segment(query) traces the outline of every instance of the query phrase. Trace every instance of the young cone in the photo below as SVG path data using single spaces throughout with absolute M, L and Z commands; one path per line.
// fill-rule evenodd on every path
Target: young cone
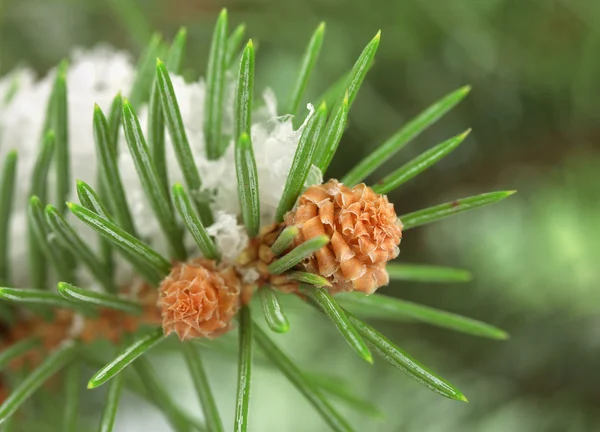
M 299 244 L 321 235 L 327 235 L 331 240 L 329 244 L 319 250 L 303 264 L 307 270 L 327 278 L 333 286 L 328 290 L 333 293 L 343 291 L 359 291 L 370 294 L 390 281 L 385 267 L 387 262 L 399 254 L 399 245 L 402 235 L 402 224 L 397 217 L 393 206 L 384 195 L 379 195 L 364 184 L 359 184 L 351 189 L 333 179 L 324 184 L 312 186 L 299 198 L 297 208 L 286 215 L 285 222 L 287 226 L 295 226 L 300 230 L 295 242 Z
M 228 331 L 231 327 L 231 320 L 238 311 L 240 307 L 241 282 L 232 267 L 218 267 L 215 261 L 198 259 L 180 263 L 174 266 L 171 272 L 163 281 L 159 289 L 158 305 L 161 309 L 165 335 L 175 332 L 182 341 L 193 338 L 202 337 L 214 338 Z

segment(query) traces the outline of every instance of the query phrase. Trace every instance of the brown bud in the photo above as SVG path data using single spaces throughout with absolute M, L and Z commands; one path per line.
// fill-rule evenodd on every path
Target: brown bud
M 165 335 L 175 331 L 181 340 L 185 340 L 197 337 L 204 337 L 213 338 L 227 332 L 231 327 L 231 320 L 240 307 L 241 282 L 232 267 L 219 268 L 215 262 L 203 259 L 198 259 L 188 262 L 177 264 L 161 284 L 159 291 L 158 305 L 161 309 Z
M 333 179 L 326 183 L 309 187 L 299 199 L 297 208 L 286 216 L 285 225 L 295 225 L 301 230 L 296 240 L 296 245 L 324 233 L 331 238 L 330 244 L 315 253 L 305 264 L 307 270 L 327 278 L 332 284 L 331 292 L 355 290 L 370 294 L 390 281 L 385 266 L 386 262 L 398 256 L 402 225 L 386 196 L 378 194 L 364 184 L 359 184 L 351 189 Z

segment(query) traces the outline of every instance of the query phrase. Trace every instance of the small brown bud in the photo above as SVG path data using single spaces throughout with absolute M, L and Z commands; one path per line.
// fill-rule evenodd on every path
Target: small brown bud
M 260 260 L 266 263 L 271 263 L 274 259 L 275 257 L 270 247 L 264 244 L 260 244 L 258 252 L 259 258 Z
M 204 337 L 213 338 L 222 334 L 230 329 L 233 316 L 237 313 L 240 307 L 241 282 L 232 267 L 219 268 L 213 260 L 197 259 L 192 261 L 177 264 L 161 284 L 159 291 L 158 305 L 161 309 L 165 335 L 175 331 L 181 340 L 185 340 L 197 337 Z

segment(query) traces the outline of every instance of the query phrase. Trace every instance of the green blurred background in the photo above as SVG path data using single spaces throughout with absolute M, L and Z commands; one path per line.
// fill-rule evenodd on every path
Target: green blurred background
M 187 26 L 190 37 L 186 66 L 190 77 L 205 70 L 210 37 L 220 7 L 228 7 L 232 24 L 247 22 L 247 35 L 259 43 L 257 58 L 257 90 L 269 85 L 283 99 L 294 77 L 306 42 L 320 21 L 327 21 L 325 44 L 308 92 L 313 98 L 349 69 L 365 44 L 381 28 L 382 40 L 375 63 L 352 109 L 351 124 L 329 174 L 338 177 L 426 106 L 461 85 L 472 84 L 471 96 L 372 176 L 373 182 L 418 153 L 472 126 L 472 134 L 456 153 L 389 196 L 400 214 L 448 200 L 496 189 L 516 189 L 520 192 L 501 204 L 406 233 L 402 246 L 401 260 L 469 268 L 476 275 L 474 281 L 459 285 L 395 284 L 381 291 L 486 321 L 507 330 L 512 337 L 506 342 L 493 342 L 420 325 L 378 323 L 395 342 L 461 388 L 471 400 L 467 406 L 439 398 L 382 363 L 372 370 L 360 365 L 331 331 L 280 339 L 289 351 L 317 369 L 337 371 L 363 396 L 372 399 L 387 415 L 375 422 L 357 413 L 348 413 L 363 431 L 600 431 L 600 313 L 600 154 L 597 99 L 600 94 L 600 2 L 593 0 L 380 0 L 236 1 L 170 0 L 0 0 L 0 70 L 3 74 L 18 65 L 30 65 L 42 74 L 77 46 L 92 46 L 102 41 L 138 54 L 154 29 L 171 38 L 181 24 Z M 321 422 L 293 388 L 266 371 L 254 403 L 257 430 L 325 430 Z M 299 326 L 320 321 L 316 316 L 299 316 L 291 324 Z M 219 399 L 230 406 L 230 395 Z

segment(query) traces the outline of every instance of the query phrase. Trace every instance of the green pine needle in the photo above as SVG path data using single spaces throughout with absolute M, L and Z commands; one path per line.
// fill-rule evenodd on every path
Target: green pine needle
M 96 149 L 97 156 L 100 164 L 100 170 L 110 204 L 109 206 L 120 226 L 126 231 L 132 235 L 136 235 L 133 220 L 129 208 L 123 186 L 117 161 L 117 156 L 114 143 L 112 142 L 108 123 L 102 111 L 99 106 L 95 105 L 93 119 L 93 126 Z
M 174 426 L 176 431 L 182 430 L 184 431 L 205 432 L 204 426 L 194 418 L 181 411 L 177 405 L 172 401 L 171 397 L 158 380 L 148 360 L 142 356 L 135 361 L 132 366 L 140 380 L 134 379 L 130 374 L 117 374 L 111 381 L 109 385 L 113 385 L 116 380 L 122 378 L 124 387 L 141 398 L 154 405 L 165 413 L 168 419 Z M 78 353 L 80 357 L 86 364 L 92 368 L 97 369 L 101 368 L 107 361 L 100 358 L 97 353 L 83 347 Z
M 67 61 L 63 60 L 58 67 L 57 74 L 51 96 L 52 104 L 52 114 L 51 127 L 55 132 L 56 172 L 56 198 L 59 210 L 63 213 L 67 210 L 65 203 L 69 196 L 71 185 L 71 174 L 69 147 L 68 126 L 68 111 L 66 78 L 68 65 Z
M 151 159 L 156 169 L 158 177 L 164 190 L 168 191 L 168 174 L 166 153 L 165 140 L 165 126 L 160 95 L 156 79 L 153 84 L 153 88 L 149 102 L 148 113 L 148 126 L 147 133 L 149 150 L 151 154 Z
M 122 371 L 130 364 L 160 342 L 165 339 L 162 328 L 157 328 L 146 336 L 142 337 L 124 350 L 110 362 L 94 374 L 88 383 L 88 388 L 93 389 L 105 383 Z
M 56 136 L 53 130 L 49 130 L 44 136 L 43 141 L 35 162 L 34 169 L 32 170 L 31 187 L 29 191 L 29 195 L 37 195 L 44 203 L 46 200 L 47 192 L 48 174 L 52 159 L 55 152 L 55 148 Z
M 95 213 L 101 217 L 114 222 L 112 217 L 109 212 L 106 206 L 100 198 L 98 194 L 93 190 L 93 188 L 83 181 L 77 179 L 76 183 L 76 187 L 78 198 L 81 204 L 87 209 Z
M 320 169 L 322 173 L 326 172 L 337 150 L 338 146 L 346 127 L 349 107 L 349 101 L 347 91 L 345 96 L 334 117 L 327 125 L 322 139 L 319 141 L 317 149 L 315 153 L 313 164 Z
M 381 29 L 364 49 L 353 67 L 346 83 L 346 88 L 348 93 L 349 107 L 352 105 L 365 78 L 373 63 L 379 44 L 381 36 Z
M 337 432 L 352 432 L 352 428 L 344 417 L 338 413 L 313 382 L 307 378 L 286 354 L 278 348 L 260 327 L 254 325 L 255 340 L 260 346 L 262 350 L 299 391 L 303 394 L 332 429 Z
M 502 191 L 498 192 L 492 192 L 453 201 L 400 216 L 400 219 L 404 225 L 403 229 L 406 230 L 437 221 L 456 214 L 467 211 L 498 202 L 517 192 L 515 191 Z
M 16 151 L 11 151 L 6 156 L 0 174 L 0 207 L 2 210 L 0 213 L 0 285 L 9 285 L 9 273 L 10 269 L 9 256 L 9 246 L 10 220 L 12 212 L 16 173 L 17 173 L 17 162 L 18 156 Z
M 135 80 L 131 90 L 129 93 L 129 99 L 134 106 L 140 106 L 149 100 L 152 83 L 154 79 L 154 68 L 155 60 L 160 54 L 162 46 L 162 38 L 160 34 L 155 33 L 150 40 L 144 51 L 140 57 L 137 68 Z
M 342 309 L 337 302 L 326 289 L 320 288 L 315 288 L 301 284 L 301 292 L 307 295 L 328 317 L 335 325 L 340 333 L 345 338 L 347 342 L 360 358 L 371 364 L 373 363 L 373 358 L 366 344 L 363 340 Z
M 0 423 L 2 423 L 7 419 L 40 387 L 50 378 L 67 364 L 75 356 L 75 347 L 73 342 L 66 342 L 47 356 L 37 368 L 30 373 L 26 375 L 25 379 L 18 385 L 0 407 Z
M 252 238 L 258 235 L 260 224 L 260 205 L 259 186 L 257 169 L 251 140 L 248 134 L 243 132 L 236 144 L 235 151 L 235 161 L 238 190 L 238 194 L 242 216 L 248 236 Z
M 286 275 L 289 279 L 308 284 L 314 286 L 318 288 L 326 287 L 330 287 L 331 283 L 325 278 L 316 274 L 307 272 L 295 271 L 293 272 L 286 273 Z
M 344 403 L 354 411 L 364 414 L 376 419 L 383 419 L 386 415 L 372 402 L 355 395 L 344 382 L 335 378 L 314 373 L 306 374 L 305 375 L 324 392 Z M 363 397 L 369 397 L 368 394 Z
M 295 114 L 298 110 L 312 72 L 318 59 L 324 37 L 325 27 L 325 23 L 322 21 L 313 34 L 310 40 L 302 59 L 297 79 L 291 89 L 285 112 L 291 114 Z
M 165 415 L 173 428 L 174 432 L 195 432 L 197 431 L 204 432 L 207 430 L 202 426 L 193 418 L 188 417 L 186 413 L 179 408 L 179 404 L 176 403 L 165 387 L 158 379 L 149 361 L 145 357 L 140 357 L 132 365 L 143 384 L 146 389 L 147 396 Z
M 447 140 L 440 144 L 428 150 L 396 170 L 392 173 L 376 183 L 372 188 L 376 193 L 382 194 L 386 194 L 390 192 L 432 166 L 459 146 L 468 135 L 470 133 L 470 129 L 463 133 Z
M 350 75 L 350 71 L 345 73 L 340 77 L 332 84 L 327 87 L 320 96 L 314 100 L 321 101 L 325 101 L 327 105 L 331 107 L 335 107 L 340 98 L 344 98 L 347 91 L 347 85 Z M 332 110 L 332 112 L 338 112 L 336 111 Z M 338 108 L 339 111 L 339 105 Z
M 227 48 L 225 62 L 227 68 L 230 68 L 236 59 L 236 58 L 239 53 L 240 46 L 245 34 L 246 27 L 244 23 L 240 23 L 234 30 L 229 37 L 227 41 Z
M 275 290 L 268 286 L 263 286 L 258 291 L 265 319 L 270 329 L 275 332 L 280 333 L 287 333 L 289 330 L 289 322 L 282 310 Z
M 67 283 L 59 282 L 57 288 L 58 292 L 66 299 L 74 303 L 79 303 L 85 305 L 118 310 L 132 314 L 139 315 L 143 312 L 143 308 L 138 302 L 127 300 L 112 294 L 101 293 L 76 287 Z
M 383 358 L 396 367 L 421 384 L 433 391 L 448 398 L 468 402 L 465 396 L 456 388 L 451 384 L 428 369 L 420 364 L 414 359 L 400 349 L 376 330 L 361 320 L 348 314 L 348 318 L 365 339 L 370 343 Z
M 56 180 L 55 184 L 56 188 L 55 197 L 57 201 L 57 206 L 60 212 L 64 214 L 66 211 L 66 201 L 70 195 L 71 185 L 71 163 L 68 126 L 68 112 L 67 79 L 68 61 L 65 59 L 59 64 L 52 91 L 51 98 L 51 107 L 49 121 L 50 128 L 55 131 L 55 176 Z M 71 267 L 75 265 L 74 257 L 64 251 L 61 254 L 61 259 L 65 260 L 66 267 Z M 53 266 L 57 267 L 56 261 Z
M 350 187 L 358 184 L 407 144 L 435 122 L 450 110 L 463 99 L 470 91 L 470 86 L 465 86 L 451 93 L 427 108 L 381 145 L 373 152 L 367 156 L 344 176 L 341 182 Z
M 301 135 L 286 182 L 283 193 L 277 208 L 276 217 L 276 221 L 282 221 L 286 213 L 292 209 L 296 201 L 304 189 L 305 183 L 312 165 L 315 152 L 324 126 L 327 118 L 327 110 L 326 106 L 323 102 L 309 121 Z
M 109 7 L 112 11 L 112 13 L 117 20 L 130 38 L 138 45 L 145 45 L 152 35 L 152 27 L 141 6 L 136 0 L 109 0 L 103 4 L 103 8 Z
M 329 243 L 330 239 L 325 235 L 320 235 L 304 242 L 282 257 L 271 263 L 268 267 L 269 272 L 275 275 L 280 274 L 290 269 L 300 263 L 304 259 L 310 256 Z
M 234 104 L 234 129 L 233 136 L 236 142 L 244 132 L 250 136 L 251 130 L 252 102 L 253 96 L 255 50 L 251 39 L 247 44 L 242 54 L 239 69 Z
M 80 311 L 90 315 L 90 309 L 81 306 L 71 301 L 64 298 L 57 293 L 44 290 L 18 288 L 0 287 L 0 300 L 7 301 L 22 306 L 39 306 L 55 308 L 62 308 Z
M 101 432 L 112 432 L 114 427 L 116 416 L 118 409 L 123 386 L 124 374 L 117 374 L 112 380 L 109 386 L 98 431 Z
M 238 374 L 238 378 L 236 402 L 236 410 L 234 422 L 234 432 L 246 432 L 248 425 L 249 407 L 252 369 L 253 335 L 253 325 L 250 310 L 248 306 L 243 306 L 240 312 L 239 347 Z
M 32 350 L 39 347 L 41 344 L 41 340 L 36 337 L 30 337 L 21 340 L 5 348 L 0 354 L 0 371 L 2 371 L 9 365 L 11 361 L 20 357 Z
M 118 154 L 118 144 L 120 127 L 122 122 L 122 97 L 119 91 L 112 102 L 110 109 L 108 121 L 109 128 L 110 142 L 114 149 L 115 155 Z M 105 266 L 107 276 L 113 277 L 115 264 L 113 253 L 113 249 L 110 243 L 103 236 L 99 235 L 100 254 Z M 100 195 L 104 201 L 110 200 L 106 184 L 103 179 L 102 165 L 99 159 L 97 159 L 98 168 L 97 171 L 97 182 Z
M 120 91 L 115 97 L 114 97 L 110 108 L 108 120 L 109 132 L 109 142 L 112 146 L 114 150 L 114 155 L 118 154 L 118 148 L 119 132 L 122 122 L 122 106 L 123 98 Z
M 361 293 L 345 293 L 336 297 L 344 307 L 350 307 L 359 315 L 366 318 L 389 319 L 393 320 L 407 318 L 444 328 L 477 336 L 501 340 L 509 338 L 507 333 L 491 325 L 466 317 L 410 302 L 378 294 L 367 296 Z
M 88 210 L 94 213 L 100 217 L 109 221 L 115 223 L 102 201 L 93 189 L 89 185 L 79 179 L 77 182 L 77 191 L 78 197 L 82 205 Z M 125 249 L 121 249 L 128 261 L 130 261 L 142 277 L 153 286 L 158 286 L 164 275 L 151 264 L 147 263 L 146 259 L 140 260 L 135 253 L 128 253 Z M 112 245 L 112 239 L 99 232 L 101 237 Z
M 90 271 L 101 285 L 109 292 L 116 292 L 116 287 L 108 273 L 106 268 L 89 247 L 63 217 L 55 207 L 48 205 L 45 210 L 46 221 L 55 235 L 58 242 L 62 247 L 70 251 L 73 255 L 77 256 Z
M 207 159 L 216 159 L 221 156 L 224 147 L 221 143 L 222 138 L 222 122 L 225 82 L 226 60 L 228 32 L 228 18 L 226 9 L 222 9 L 217 20 L 213 34 L 206 73 L 206 91 L 204 133 L 206 143 Z M 233 136 L 237 139 L 239 135 Z
M 105 238 L 102 235 L 98 234 L 99 247 L 100 251 L 99 253 L 102 264 L 105 269 L 105 276 L 109 278 L 114 277 L 115 269 L 115 260 L 113 248 L 110 242 Z M 114 290 L 108 292 L 116 292 L 117 286 L 113 284 Z
M 173 42 L 169 48 L 167 52 L 165 62 L 168 68 L 174 72 L 174 73 L 179 74 L 181 70 L 184 61 L 187 44 L 187 30 L 185 27 L 181 27 L 173 40 Z
M 77 432 L 79 431 L 77 423 L 79 411 L 79 403 L 81 390 L 80 382 L 82 371 L 82 366 L 79 361 L 75 361 L 66 368 L 64 379 L 65 387 L 64 416 L 62 432 Z
M 202 184 L 200 175 L 197 169 L 184 127 L 182 117 L 169 74 L 165 65 L 160 59 L 156 60 L 157 81 L 164 115 L 174 147 L 175 154 L 187 186 L 194 198 L 200 192 Z M 211 211 L 207 203 L 199 201 L 195 199 L 202 222 L 207 226 L 212 224 L 213 219 Z
M 457 282 L 467 282 L 471 280 L 472 276 L 470 272 L 466 270 L 453 268 L 418 264 L 396 264 L 392 262 L 385 266 L 391 280 L 398 280 L 420 282 L 442 282 L 446 283 Z
M 67 203 L 72 213 L 87 225 L 104 236 L 114 244 L 126 252 L 126 256 L 135 256 L 135 261 L 131 263 L 135 265 L 139 262 L 143 262 L 145 266 L 152 268 L 164 277 L 169 273 L 171 267 L 169 261 L 150 247 L 120 228 L 109 220 L 105 219 L 85 208 L 74 203 Z
M 160 178 L 154 165 L 138 119 L 129 101 L 124 98 L 123 105 L 123 121 L 126 140 L 139 177 L 146 196 L 155 214 L 163 232 L 171 248 L 173 257 L 177 260 L 184 261 L 187 255 L 184 247 L 182 233 L 176 222 L 171 201 L 165 189 L 165 184 Z
M 186 227 L 191 234 L 203 255 L 206 259 L 218 260 L 220 256 L 219 252 L 213 240 L 208 233 L 194 208 L 188 195 L 181 184 L 177 183 L 172 187 L 172 194 L 175 207 Z
M 196 347 L 190 343 L 183 343 L 180 346 L 192 377 L 204 415 L 208 430 L 212 432 L 224 432 L 223 426 L 214 397 L 211 390 L 200 353 Z
M 159 177 L 163 183 L 165 191 L 168 191 L 168 179 L 165 146 L 165 130 L 164 117 L 162 109 L 160 94 L 156 77 L 153 77 L 152 87 L 149 104 L 148 125 L 148 144 L 152 155 L 152 159 L 156 168 Z M 177 34 L 166 55 L 166 65 L 175 73 L 180 73 L 187 43 L 187 31 L 183 26 Z
M 318 100 L 327 102 L 333 108 L 331 111 L 337 114 L 340 110 L 341 106 L 346 98 L 348 99 L 348 109 L 352 105 L 365 78 L 371 67 L 380 42 L 381 32 L 380 30 L 363 50 L 350 72 L 344 75 L 330 87 L 326 91 Z M 337 115 L 329 119 L 326 128 L 329 131 L 333 129 L 333 123 Z
M 87 209 L 93 212 L 106 219 L 110 220 L 114 222 L 112 217 L 109 212 L 106 205 L 102 201 L 99 196 L 93 189 L 90 185 L 81 180 L 76 180 L 76 187 L 78 198 L 81 204 Z
M 168 175 L 166 159 L 165 138 L 165 126 L 159 89 L 156 77 L 154 77 L 153 81 L 148 113 L 148 144 L 151 154 L 152 160 L 156 168 L 158 177 L 163 185 L 164 190 L 168 193 Z M 187 43 L 187 31 L 183 26 L 177 34 L 167 53 L 166 65 L 176 73 L 179 73 L 182 65 Z
M 49 130 L 44 136 L 41 148 L 39 152 L 32 172 L 31 185 L 29 195 L 35 195 L 39 197 L 42 202 L 45 202 L 47 193 L 47 179 L 50 166 L 55 150 L 55 131 Z M 32 285 L 41 288 L 47 286 L 47 268 L 45 256 L 38 245 L 34 228 L 30 220 L 28 218 L 28 239 L 29 269 Z
M 33 196 L 29 199 L 28 216 L 38 246 L 45 256 L 46 260 L 50 261 L 61 279 L 67 281 L 73 281 L 73 269 L 66 258 L 65 249 L 55 243 L 58 241 L 48 236 L 50 230 L 45 217 L 45 213 L 41 203 L 38 197 Z
M 41 137 L 43 139 L 45 135 L 48 131 L 52 130 L 54 126 L 53 124 L 54 118 L 54 84 L 52 90 L 46 102 L 45 109 L 45 114 Z M 57 70 L 58 73 L 58 67 Z M 55 79 L 56 82 L 56 76 Z
M 271 250 L 275 256 L 279 256 L 283 254 L 286 250 L 292 246 L 294 240 L 297 236 L 300 230 L 295 226 L 288 226 L 282 231 L 271 247 Z

